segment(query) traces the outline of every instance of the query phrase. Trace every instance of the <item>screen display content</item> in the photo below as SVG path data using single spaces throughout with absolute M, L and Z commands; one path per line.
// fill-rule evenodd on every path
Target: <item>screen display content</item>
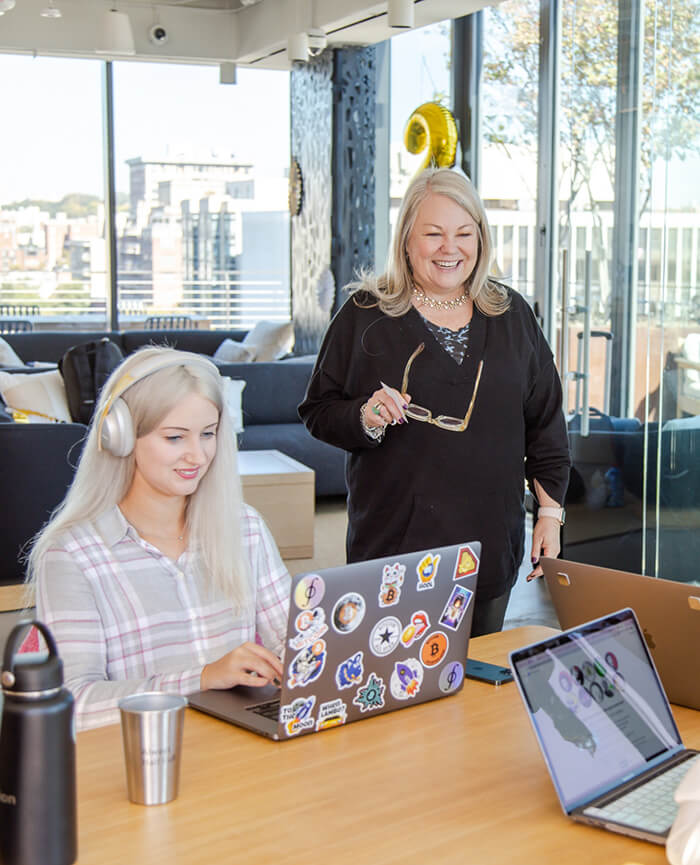
M 514 660 L 536 732 L 542 745 L 563 805 L 569 811 L 585 799 L 607 790 L 647 767 L 651 761 L 680 746 L 680 737 L 661 686 L 631 611 L 622 612 L 566 633 L 542 646 L 516 653 Z

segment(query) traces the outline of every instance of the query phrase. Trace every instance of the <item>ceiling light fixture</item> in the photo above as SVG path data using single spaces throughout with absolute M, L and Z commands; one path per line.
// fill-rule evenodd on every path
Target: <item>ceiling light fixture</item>
M 135 55 L 135 49 L 133 32 L 128 14 L 114 9 L 110 9 L 102 13 L 99 28 L 96 53 L 112 55 Z
M 0 0 L 0 15 L 4 15 L 5 13 L 10 11 L 14 8 L 16 4 L 16 0 Z
M 41 17 L 52 19 L 58 19 L 62 17 L 62 13 L 60 9 L 54 4 L 54 0 L 48 0 L 48 4 L 40 13 Z
M 388 0 L 387 13 L 388 11 L 388 23 L 391 28 L 400 29 L 412 29 L 415 25 L 415 21 L 414 4 L 413 0 Z

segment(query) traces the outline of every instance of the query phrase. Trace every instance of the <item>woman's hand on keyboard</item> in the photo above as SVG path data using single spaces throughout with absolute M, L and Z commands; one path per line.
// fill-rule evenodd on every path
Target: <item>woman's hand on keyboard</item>
M 283 675 L 283 668 L 280 659 L 266 648 L 256 643 L 246 642 L 216 661 L 206 665 L 202 672 L 200 681 L 201 689 L 226 689 L 238 685 L 245 685 L 259 687 L 272 683 L 279 684 Z

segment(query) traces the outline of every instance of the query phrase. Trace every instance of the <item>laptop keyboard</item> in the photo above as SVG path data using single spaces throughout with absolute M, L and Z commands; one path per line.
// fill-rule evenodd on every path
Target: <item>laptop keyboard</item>
M 275 721 L 279 720 L 280 708 L 280 699 L 274 699 L 269 701 L 251 706 L 246 707 L 246 710 Z
M 628 793 L 621 796 L 603 807 L 590 807 L 583 810 L 585 815 L 606 819 L 638 828 L 661 833 L 671 828 L 679 807 L 672 796 L 689 768 L 698 760 L 699 754 L 682 762 Z

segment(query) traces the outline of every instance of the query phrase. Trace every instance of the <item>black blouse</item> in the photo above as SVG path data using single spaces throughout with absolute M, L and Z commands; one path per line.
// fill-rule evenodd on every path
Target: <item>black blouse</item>
M 552 498 L 562 503 L 570 474 L 566 427 L 561 408 L 561 386 L 548 344 L 528 304 L 512 291 L 510 308 L 500 316 L 487 317 L 474 308 L 464 362 L 457 364 L 430 333 L 414 307 L 401 317 L 388 317 L 375 306 L 364 308 L 351 296 L 329 325 L 299 414 L 314 436 L 348 451 L 346 471 L 349 493 L 347 550 L 348 562 L 473 540 L 483 542 L 478 594 L 481 601 L 499 596 L 513 584 L 523 555 L 525 478 L 532 485 L 535 477 Z M 464 417 L 473 392 L 479 361 L 485 362 L 470 425 L 464 432 L 447 431 L 432 424 L 415 420 L 389 427 L 381 443 L 367 438 L 360 423 L 360 407 L 383 382 L 400 389 L 407 359 L 422 341 L 426 347 L 411 366 L 407 390 L 414 402 L 437 415 Z

